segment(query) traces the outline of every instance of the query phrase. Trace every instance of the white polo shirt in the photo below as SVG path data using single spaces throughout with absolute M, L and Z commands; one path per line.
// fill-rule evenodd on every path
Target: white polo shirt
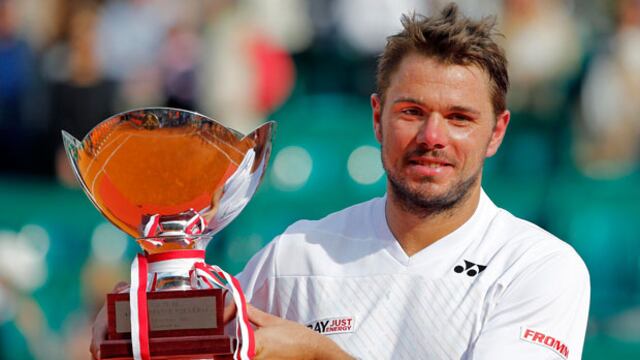
M 570 246 L 542 229 L 495 206 L 483 191 L 477 210 L 470 219 L 455 231 L 410 257 L 405 253 L 388 228 L 384 212 L 386 198 L 377 198 L 342 210 L 317 221 L 298 221 L 253 257 L 239 277 L 249 300 L 255 306 L 273 314 L 304 324 L 328 336 L 350 354 L 365 359 L 580 359 L 587 324 L 590 290 L 588 271 L 582 260 Z

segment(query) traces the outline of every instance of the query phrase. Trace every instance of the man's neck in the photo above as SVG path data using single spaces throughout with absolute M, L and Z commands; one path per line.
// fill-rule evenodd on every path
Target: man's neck
M 455 208 L 450 211 L 443 212 L 423 217 L 418 216 L 408 211 L 399 204 L 392 191 L 388 191 L 387 200 L 385 210 L 386 219 L 390 230 L 408 256 L 413 255 L 459 228 L 473 215 L 479 203 L 481 190 L 479 186 L 470 191 Z

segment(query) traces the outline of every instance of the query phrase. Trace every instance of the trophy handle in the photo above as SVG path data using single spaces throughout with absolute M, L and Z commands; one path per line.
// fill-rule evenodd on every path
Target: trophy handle
M 264 174 L 263 169 L 269 161 L 273 136 L 276 125 L 276 121 L 268 121 L 257 128 L 242 138 L 242 142 L 248 141 L 253 142 L 254 146 L 251 146 L 255 153 L 255 160 L 251 169 L 251 173 L 258 171 L 260 171 L 259 179 L 261 180 Z M 259 169 L 261 165 L 263 168 Z
M 275 122 L 271 121 L 262 125 L 247 135 L 243 137 L 241 141 L 249 148 L 234 174 L 227 179 L 218 196 L 212 204 L 212 208 L 215 215 L 208 226 L 213 233 L 217 233 L 225 227 L 242 211 L 254 194 L 264 175 L 271 151 L 271 138 L 272 132 L 275 126 Z
M 65 151 L 69 159 L 72 166 L 73 171 L 76 177 L 86 191 L 86 186 L 83 180 L 79 170 L 77 162 L 78 160 L 78 154 L 82 146 L 82 142 L 77 139 L 67 132 L 62 129 L 62 134 Z
M 70 157 L 74 156 L 71 154 L 77 155 L 77 151 L 81 146 L 81 142 L 74 137 L 66 131 L 62 130 L 61 132 L 62 134 L 65 150 Z
M 73 171 L 75 176 L 83 189 L 85 193 L 100 212 L 104 214 L 104 213 L 98 205 L 92 193 L 88 188 L 80 172 L 78 165 L 78 154 L 83 147 L 83 142 L 77 139 L 66 131 L 62 130 L 61 132 L 62 134 L 65 151 L 70 161 L 71 165 Z
M 267 121 L 258 127 L 248 134 L 244 136 L 243 141 L 245 137 L 246 138 L 260 139 L 267 135 L 271 135 L 271 134 L 275 129 L 276 125 L 276 121 Z M 269 143 L 271 142 L 270 140 Z

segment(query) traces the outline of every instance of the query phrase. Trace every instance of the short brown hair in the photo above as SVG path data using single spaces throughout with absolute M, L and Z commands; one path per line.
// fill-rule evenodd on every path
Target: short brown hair
M 503 49 L 494 41 L 493 36 L 499 34 L 495 29 L 496 22 L 494 17 L 486 17 L 478 21 L 473 20 L 463 15 L 459 14 L 457 4 L 449 3 L 438 16 L 428 17 L 414 14 L 410 15 L 403 15 L 401 21 L 404 28 L 400 33 L 388 37 L 386 47 L 378 59 L 377 74 L 377 92 L 384 101 L 385 93 L 390 84 L 391 75 L 396 71 L 403 58 L 414 52 L 435 58 L 445 64 L 467 65 L 472 64 L 478 66 L 488 74 L 491 82 L 491 98 L 493 109 L 496 114 L 500 113 L 506 109 L 506 95 L 509 84 L 507 69 L 507 62 Z

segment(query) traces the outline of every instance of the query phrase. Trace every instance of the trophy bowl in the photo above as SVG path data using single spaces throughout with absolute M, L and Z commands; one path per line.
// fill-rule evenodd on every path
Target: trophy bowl
M 140 358 L 131 342 L 137 343 L 139 325 L 150 334 L 149 344 L 151 356 L 210 355 L 222 348 L 233 347 L 234 339 L 222 336 L 223 326 L 221 318 L 224 294 L 233 283 L 220 268 L 203 269 L 204 251 L 214 235 L 225 227 L 243 210 L 254 194 L 264 175 L 271 151 L 271 141 L 275 123 L 267 122 L 249 134 L 244 135 L 198 113 L 170 108 L 143 108 L 117 114 L 98 124 L 80 141 L 63 130 L 64 145 L 74 172 L 84 191 L 99 211 L 114 225 L 137 240 L 143 252 L 132 264 L 132 286 L 139 281 L 138 289 L 122 294 L 108 294 L 107 299 L 109 330 L 100 355 L 104 358 L 131 357 Z M 149 306 L 139 317 L 148 316 L 148 330 L 136 315 L 140 310 L 132 305 L 134 301 Z M 214 336 L 225 341 L 211 341 L 210 349 L 196 346 L 205 342 L 203 336 Z M 185 317 L 181 307 L 190 309 L 191 317 Z M 220 286 L 198 286 L 218 281 Z M 140 279 L 134 277 L 134 270 L 141 275 Z M 198 278 L 194 273 L 205 274 Z M 193 338 L 189 344 L 187 337 Z

